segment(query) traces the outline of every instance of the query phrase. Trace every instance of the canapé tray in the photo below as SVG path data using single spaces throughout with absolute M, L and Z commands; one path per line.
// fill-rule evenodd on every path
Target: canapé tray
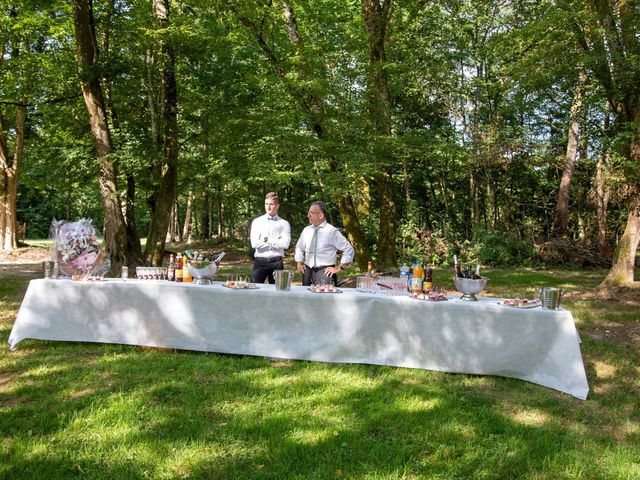
M 497 303 L 499 305 L 512 308 L 523 309 L 529 309 L 538 307 L 541 303 L 537 300 L 521 299 L 504 299 Z

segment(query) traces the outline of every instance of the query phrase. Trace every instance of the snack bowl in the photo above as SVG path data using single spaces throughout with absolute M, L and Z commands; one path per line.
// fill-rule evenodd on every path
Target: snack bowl
M 482 277 L 479 279 L 477 279 L 454 277 L 454 283 L 457 290 L 463 293 L 460 299 L 467 301 L 477 301 L 476 295 L 485 289 L 488 279 L 487 277 Z

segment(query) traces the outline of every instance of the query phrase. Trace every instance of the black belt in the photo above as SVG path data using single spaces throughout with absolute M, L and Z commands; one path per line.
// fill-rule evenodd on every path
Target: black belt
M 275 256 L 273 257 L 255 257 L 255 260 L 258 261 L 271 262 L 282 261 L 284 257 L 280 256 Z
M 314 272 L 317 272 L 325 269 L 331 267 L 335 267 L 335 265 L 329 265 L 321 266 L 311 267 L 307 265 L 308 268 Z

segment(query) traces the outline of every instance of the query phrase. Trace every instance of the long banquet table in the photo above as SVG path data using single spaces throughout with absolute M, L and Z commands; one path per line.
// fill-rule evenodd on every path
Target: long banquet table
M 473 374 L 494 375 L 522 379 L 586 399 L 589 390 L 578 337 L 571 312 L 565 310 L 515 309 L 498 305 L 498 298 L 481 297 L 478 302 L 465 302 L 453 297 L 444 302 L 426 302 L 404 297 L 391 297 L 362 293 L 349 288 L 334 294 L 309 292 L 305 287 L 293 287 L 290 292 L 275 291 L 274 286 L 262 285 L 256 290 L 236 290 L 225 288 L 219 283 L 207 286 L 156 281 L 120 281 L 85 282 L 41 279 L 31 281 L 10 335 L 9 343 L 12 350 L 25 338 L 48 340 L 112 343 L 328 362 L 374 364 Z

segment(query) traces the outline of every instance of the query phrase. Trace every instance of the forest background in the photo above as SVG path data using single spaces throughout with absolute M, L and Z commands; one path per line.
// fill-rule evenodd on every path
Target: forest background
M 418 258 L 437 265 L 450 263 L 452 254 L 489 265 L 527 265 L 556 262 L 611 266 L 605 284 L 632 282 L 640 229 L 640 2 L 609 0 L 434 0 L 263 0 L 137 0 L 73 1 L 0 0 L 0 246 L 5 253 L 16 248 L 19 225 L 26 225 L 28 237 L 47 237 L 52 219 L 92 218 L 101 231 L 113 265 L 162 262 L 167 241 L 205 239 L 246 240 L 250 220 L 261 213 L 264 194 L 273 190 L 281 194 L 281 215 L 290 221 L 295 236 L 305 227 L 308 203 L 319 198 L 329 204 L 331 222 L 344 228 L 355 248 L 361 270 L 373 258 L 380 270 L 397 268 L 398 262 Z

